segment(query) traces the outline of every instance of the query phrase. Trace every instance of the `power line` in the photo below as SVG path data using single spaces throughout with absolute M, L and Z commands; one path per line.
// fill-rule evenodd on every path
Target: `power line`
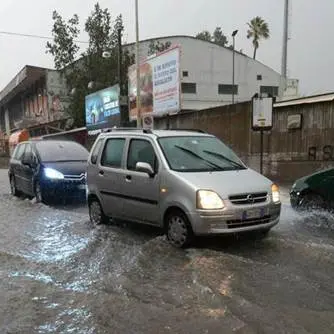
M 0 36 L 1 34 L 3 35 L 16 36 L 30 38 L 40 39 L 47 40 L 53 40 L 53 38 L 52 37 L 39 35 L 29 34 L 18 33 L 5 31 L 0 31 Z M 90 42 L 86 41 L 76 40 L 74 42 L 83 44 L 87 44 Z

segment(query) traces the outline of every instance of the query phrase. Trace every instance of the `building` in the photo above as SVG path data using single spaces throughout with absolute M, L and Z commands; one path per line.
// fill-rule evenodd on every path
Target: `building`
M 145 40 L 140 43 L 140 55 L 143 60 L 148 56 L 149 46 L 152 41 L 158 41 L 162 43 L 171 42 L 172 45 L 181 45 L 181 74 L 182 96 L 182 109 L 187 110 L 199 110 L 229 104 L 232 102 L 232 95 L 233 89 L 235 94 L 234 98 L 235 103 L 240 102 L 249 101 L 255 93 L 269 93 L 279 98 L 283 96 L 284 86 L 284 81 L 280 74 L 262 63 L 247 56 L 239 52 L 235 52 L 235 86 L 232 85 L 233 69 L 233 50 L 229 48 L 220 46 L 211 42 L 203 41 L 190 36 L 170 36 Z M 135 44 L 129 44 L 125 47 L 133 54 L 135 51 Z M 293 82 L 298 85 L 298 80 Z
M 8 134 L 14 129 L 26 127 L 32 125 L 48 123 L 57 120 L 61 119 L 66 116 L 64 112 L 67 103 L 66 96 L 66 84 L 59 72 L 49 69 L 31 66 L 25 66 L 9 83 L 0 93 L 0 130 Z
M 269 93 L 281 99 L 285 91 L 288 98 L 293 97 L 294 91 L 298 92 L 298 79 L 292 82 L 294 86 L 288 92 L 284 89 L 286 84 L 280 74 L 262 63 L 239 52 L 235 52 L 235 86 L 232 85 L 233 68 L 232 64 L 233 58 L 233 50 L 210 42 L 200 40 L 190 36 L 169 36 L 159 38 L 144 40 L 140 42 L 140 56 L 143 61 L 147 57 L 151 41 L 168 42 L 181 47 L 181 110 L 198 110 L 231 104 L 233 90 L 235 103 L 249 101 L 255 93 Z M 0 93 L 0 130 L 5 131 L 8 135 L 11 130 L 31 125 L 47 123 L 65 117 L 65 111 L 69 96 L 65 80 L 58 71 L 54 70 L 31 66 L 25 66 Z M 124 45 L 123 47 L 132 53 L 135 53 L 135 43 Z

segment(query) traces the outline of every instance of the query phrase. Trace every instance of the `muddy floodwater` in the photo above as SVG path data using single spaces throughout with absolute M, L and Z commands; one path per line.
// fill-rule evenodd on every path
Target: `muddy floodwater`
M 0 333 L 223 333 L 334 333 L 334 217 L 322 211 L 304 215 L 293 212 L 289 204 L 287 193 L 283 194 L 283 211 L 280 223 L 264 241 L 248 237 L 237 238 L 233 237 L 198 240 L 192 249 L 180 250 L 172 248 L 158 230 L 129 224 L 102 226 L 95 229 L 90 225 L 86 207 L 50 207 L 27 200 L 13 198 L 9 193 L 7 171 L 0 170 Z

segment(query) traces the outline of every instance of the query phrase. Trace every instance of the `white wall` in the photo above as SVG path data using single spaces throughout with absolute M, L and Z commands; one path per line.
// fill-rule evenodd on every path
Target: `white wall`
M 188 71 L 189 76 L 182 78 L 182 82 L 196 83 L 197 87 L 197 94 L 182 94 L 182 109 L 202 109 L 232 103 L 232 95 L 222 95 L 218 94 L 218 84 L 232 84 L 232 60 L 233 54 L 232 50 L 207 42 L 184 36 L 177 37 L 168 37 L 156 39 L 162 42 L 170 41 L 173 45 L 178 43 L 181 47 L 181 76 L 183 71 Z M 235 102 L 240 102 L 250 100 L 253 95 L 260 91 L 260 86 L 278 86 L 281 94 L 283 86 L 280 74 L 265 65 L 237 52 L 235 55 L 235 84 L 238 85 L 238 95 L 235 95 Z M 141 59 L 147 57 L 150 41 L 141 42 L 140 49 Z M 131 52 L 135 52 L 134 44 L 128 46 Z M 257 81 L 257 75 L 262 75 L 262 81 Z

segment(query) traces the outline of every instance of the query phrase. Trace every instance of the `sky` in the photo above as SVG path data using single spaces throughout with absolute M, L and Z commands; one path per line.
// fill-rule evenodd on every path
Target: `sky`
M 203 30 L 213 31 L 216 26 L 220 26 L 225 34 L 230 36 L 233 30 L 238 29 L 239 33 L 236 38 L 236 49 L 241 50 L 248 55 L 252 56 L 252 46 L 251 41 L 247 39 L 247 24 L 254 16 L 260 16 L 268 22 L 271 36 L 269 40 L 262 41 L 258 52 L 257 59 L 276 70 L 280 72 L 282 53 L 284 0 L 139 0 L 140 39 L 172 35 L 194 35 Z M 308 95 L 334 91 L 334 74 L 333 57 L 334 47 L 332 33 L 334 29 L 334 0 L 291 0 L 288 59 L 288 77 L 300 79 L 300 95 Z M 96 0 L 1 0 L 0 13 L 0 31 L 4 31 L 51 36 L 52 26 L 52 11 L 57 10 L 66 20 L 75 13 L 79 15 L 82 30 L 86 19 L 94 7 Z M 26 64 L 53 68 L 53 58 L 45 52 L 46 41 L 42 40 L 4 35 L 0 33 L 0 91 Z M 100 5 L 104 8 L 108 8 L 114 18 L 121 13 L 124 19 L 125 29 L 125 38 L 127 42 L 133 42 L 135 38 L 135 0 L 100 0 Z M 87 40 L 87 36 L 83 32 L 79 39 Z

